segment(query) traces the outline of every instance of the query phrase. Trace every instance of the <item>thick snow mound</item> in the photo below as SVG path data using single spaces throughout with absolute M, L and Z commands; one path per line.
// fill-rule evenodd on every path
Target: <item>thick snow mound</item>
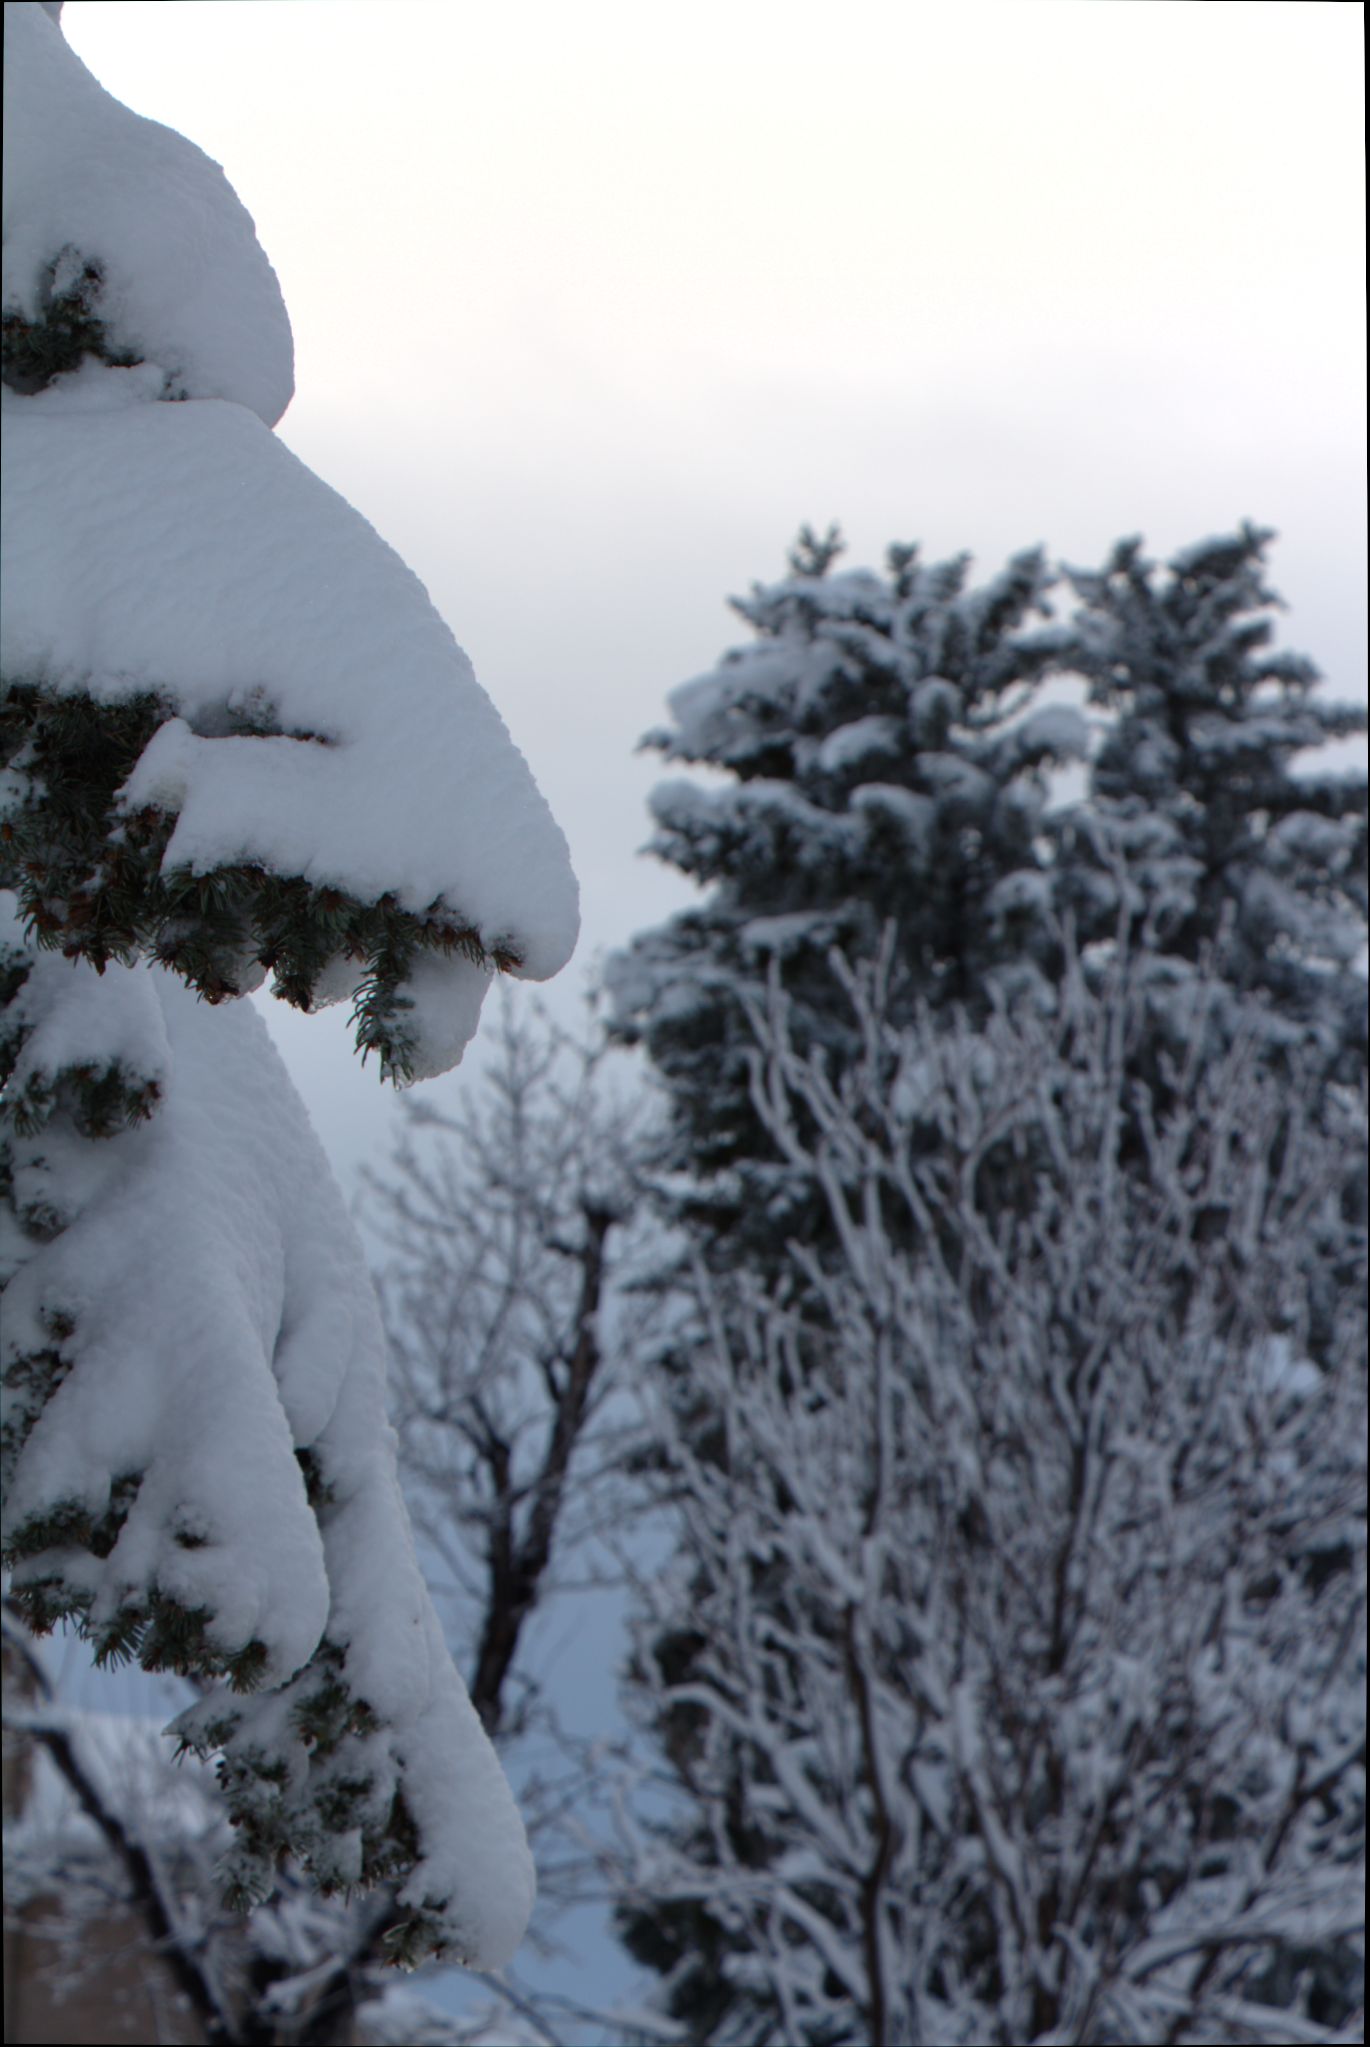
M 96 1630 L 151 1588 L 205 1617 L 208 1640 L 226 1656 L 256 1639 L 266 1651 L 263 1689 L 235 1702 L 246 1748 L 284 1743 L 293 1783 L 311 1767 L 281 1708 L 322 1641 L 343 1652 L 346 1684 L 379 1717 L 370 1757 L 381 1805 L 402 1789 L 420 1838 L 404 1901 L 438 1908 L 451 1945 L 464 1959 L 495 1967 L 514 1951 L 531 1909 L 534 1879 L 525 1837 L 502 1772 L 446 1650 L 414 1554 L 385 1410 L 383 1333 L 362 1250 L 303 1108 L 252 1004 L 204 1005 L 169 971 L 145 965 L 126 973 L 158 1027 L 136 1034 L 91 967 L 46 956 L 32 1007 L 36 1041 L 58 980 L 71 984 L 63 1057 L 94 1064 L 134 1053 L 159 1067 L 163 1100 L 147 1124 L 91 1145 L 56 1121 L 13 1146 L 17 1193 L 58 1162 L 73 1213 L 54 1240 L 33 1247 L 6 1294 L 4 1364 L 44 1345 L 55 1314 L 67 1318 L 66 1373 L 28 1432 L 4 1505 L 12 1526 L 77 1503 L 98 1521 L 121 1477 L 137 1481 L 109 1554 L 62 1552 L 66 1577 L 81 1574 Z M 326 1484 L 326 1508 L 311 1507 L 298 1453 L 308 1452 Z M 51 1550 L 15 1571 L 51 1569 Z M 22 1374 L 5 1393 L 22 1406 Z
M 5 11 L 3 307 L 30 322 L 40 319 L 65 267 L 97 264 L 104 279 L 95 307 L 114 349 L 158 366 L 175 392 L 192 397 L 233 399 L 274 425 L 293 394 L 293 346 L 289 321 L 275 273 L 256 238 L 253 222 L 218 165 L 180 134 L 132 112 L 104 90 L 69 47 L 49 10 L 22 0 L 7 0 Z
M 93 1146 L 54 1123 L 14 1148 L 18 1189 L 61 1148 L 79 1212 L 23 1265 L 6 1294 L 4 1362 L 39 1346 L 54 1311 L 76 1323 L 74 1363 L 32 1428 L 8 1491 L 6 1515 L 14 1525 L 73 1501 L 98 1518 L 109 1508 L 111 1474 L 144 1474 L 117 1543 L 105 1560 L 89 1559 L 92 1622 L 111 1621 L 125 1592 L 153 1582 L 186 1604 L 210 1609 L 215 1645 L 229 1653 L 256 1636 L 267 1644 L 270 1674 L 285 1679 L 311 1654 L 329 1614 L 322 1548 L 293 1451 L 292 1420 L 307 1445 L 328 1417 L 334 1395 L 316 1382 L 347 1370 L 365 1286 L 320 1221 L 312 1135 L 250 1003 L 210 1011 L 162 969 L 138 968 L 116 978 L 137 984 L 163 1028 L 162 1105 L 148 1124 Z M 50 956 L 39 961 L 47 1004 L 57 977 L 70 983 L 66 1057 L 95 1064 L 125 1050 L 126 1034 L 92 968 Z M 73 1042 L 76 1022 L 87 1025 L 84 1045 Z
M 145 976 L 137 970 L 111 963 L 102 975 L 74 975 L 69 961 L 50 951 L 35 954 L 22 988 L 7 1007 L 7 1023 L 23 1033 L 22 1047 L 5 1087 L 16 1099 L 38 1086 L 53 1086 L 65 1070 L 90 1065 L 122 1068 L 128 1076 L 160 1085 L 165 1077 L 168 1055 L 164 1023 Z M 13 911 L 14 896 L 0 891 L 0 948 L 17 953 L 24 945 L 23 926 Z
M 368 524 L 241 406 L 213 402 L 151 403 L 147 372 L 89 364 L 36 397 L 5 396 L 4 571 L 7 595 L 0 652 L 6 676 L 110 702 L 151 691 L 173 711 L 146 748 L 124 791 L 128 808 L 158 807 L 178 817 L 164 865 L 202 872 L 241 862 L 424 914 L 440 901 L 520 973 L 541 980 L 569 959 L 578 931 L 577 892 L 566 843 L 508 732 L 420 583 Z M 473 1029 L 485 978 L 462 961 L 434 962 L 413 990 L 423 1073 L 450 1066 Z

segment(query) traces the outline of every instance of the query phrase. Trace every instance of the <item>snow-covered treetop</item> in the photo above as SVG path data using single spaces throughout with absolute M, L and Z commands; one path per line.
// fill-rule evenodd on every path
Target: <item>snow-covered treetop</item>
M 911 545 L 890 548 L 887 577 L 862 568 L 831 572 L 843 546 L 836 530 L 819 540 L 806 528 L 789 556 L 789 575 L 732 600 L 732 608 L 755 630 L 756 640 L 728 652 L 711 672 L 677 687 L 668 698 L 675 726 L 650 733 L 645 742 L 670 758 L 725 766 L 741 779 L 825 773 L 860 757 L 835 740 L 851 723 L 873 737 L 872 707 L 898 722 L 882 727 L 885 753 L 942 742 L 952 721 L 996 723 L 1004 716 L 1003 693 L 1010 683 L 1027 683 L 1056 655 L 1059 631 L 1025 624 L 1029 611 L 1043 609 L 1051 579 L 1039 550 L 1021 552 L 987 586 L 967 591 L 968 555 L 926 565 Z
M 659 831 L 651 849 L 706 883 L 726 876 L 752 911 L 795 906 L 794 864 L 811 864 L 824 906 L 853 894 L 865 900 L 874 871 L 892 878 L 891 854 L 919 869 L 932 864 L 938 831 L 970 826 L 987 839 L 1012 838 L 1011 863 L 1030 854 L 1031 835 L 1005 791 L 1045 763 L 1081 755 L 1087 738 L 1083 720 L 1067 707 L 1023 719 L 1036 678 L 1056 660 L 1058 635 L 1026 621 L 1044 607 L 1049 578 L 1040 552 L 1025 551 L 982 588 L 966 590 L 969 557 L 924 566 L 912 547 L 893 548 L 885 578 L 867 570 L 829 572 L 842 547 L 836 532 L 819 541 L 806 529 L 790 559 L 790 575 L 732 602 L 758 638 L 725 654 L 714 670 L 679 687 L 668 699 L 675 723 L 646 737 L 666 758 L 725 768 L 737 779 L 727 788 L 668 782 L 651 799 Z M 773 879 L 779 900 L 766 904 L 763 871 Z
M 42 7 L 6 6 L 4 678 L 21 739 L 6 797 L 19 860 L 23 908 L 42 941 L 94 962 L 155 955 L 212 1000 L 246 992 L 274 969 L 276 992 L 304 1008 L 353 995 L 361 1043 L 398 1079 L 438 1073 L 461 1058 L 493 967 L 543 979 L 567 962 L 578 930 L 577 894 L 565 842 L 508 733 L 419 582 L 357 513 L 302 466 L 268 430 L 290 396 L 290 333 L 275 277 L 221 171 L 182 138 L 123 109 L 85 72 Z M 82 844 L 74 844 L 69 798 L 94 750 L 107 755 L 102 785 L 82 790 Z
M 1024 550 L 982 585 L 971 585 L 969 556 L 926 564 L 910 544 L 890 548 L 885 571 L 833 569 L 843 542 L 804 530 L 789 557 L 788 574 L 733 602 L 754 636 L 670 696 L 673 723 L 645 740 L 671 760 L 724 769 L 726 780 L 667 780 L 650 797 L 655 829 L 649 849 L 708 890 L 700 902 L 636 939 L 608 968 L 616 1031 L 644 1043 L 672 1092 L 670 1161 L 710 1175 L 719 1244 L 741 1253 L 752 1225 L 782 1242 L 803 1220 L 772 1208 L 767 1139 L 752 1106 L 746 1002 L 774 971 L 805 1004 L 806 1025 L 844 1057 L 844 1013 L 828 969 L 832 948 L 860 957 L 892 921 L 908 989 L 933 985 L 981 1001 L 995 984 L 1037 977 L 1037 955 L 1050 941 L 1050 886 L 1041 848 L 1054 771 L 1085 754 L 1089 729 L 1076 708 L 1036 701 L 1041 679 L 1060 665 L 1067 636 L 1049 617 L 1050 574 L 1040 550 Z
M 276 275 L 256 238 L 253 222 L 218 165 L 180 134 L 132 112 L 105 91 L 68 46 L 57 25 L 58 10 L 8 0 L 5 8 L 4 207 L 3 311 L 31 323 L 85 286 L 114 349 L 158 366 L 180 395 L 231 399 L 274 426 L 294 394 L 291 328 Z
M 1165 954 L 1194 962 L 1228 928 L 1229 979 L 1246 990 L 1260 990 L 1277 1014 L 1316 1032 L 1331 1050 L 1346 1049 L 1353 1068 L 1365 1059 L 1365 980 L 1356 965 L 1365 947 L 1367 790 L 1363 761 L 1338 760 L 1330 745 L 1365 731 L 1365 705 L 1329 700 L 1312 660 L 1272 645 L 1278 597 L 1266 581 L 1265 554 L 1273 534 L 1249 524 L 1184 548 L 1162 570 L 1134 537 L 1118 543 L 1100 570 L 1068 572 L 1081 601 L 1073 622 L 1078 639 L 1074 660 L 1109 719 L 1092 770 L 1093 817 L 1069 826 L 1059 865 L 1073 869 L 1078 929 L 1088 937 L 1106 936 L 1117 923 L 1119 861 L 1126 863 L 1138 913 Z

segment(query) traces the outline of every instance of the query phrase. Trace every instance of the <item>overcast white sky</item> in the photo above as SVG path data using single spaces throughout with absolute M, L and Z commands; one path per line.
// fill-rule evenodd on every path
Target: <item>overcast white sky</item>
M 695 0 L 688 9 L 635 0 L 198 0 L 176 5 L 67 0 L 64 30 L 109 91 L 190 136 L 226 166 L 282 279 L 296 334 L 298 394 L 280 430 L 293 448 L 369 517 L 423 578 L 515 734 L 570 839 L 584 895 L 585 936 L 560 998 L 569 1003 L 591 958 L 683 901 L 681 884 L 637 856 L 655 764 L 632 753 L 670 689 L 742 635 L 723 598 L 776 572 L 799 522 L 842 521 L 856 560 L 877 561 L 890 538 L 920 539 L 933 555 L 971 548 L 983 568 L 1038 539 L 1069 560 L 1096 560 L 1119 534 L 1140 530 L 1158 554 L 1249 515 L 1280 530 L 1272 574 L 1291 605 L 1285 636 L 1317 658 L 1339 694 L 1364 688 L 1362 10 L 1318 0 L 922 0 Z M 341 1018 L 288 1020 L 282 1042 L 343 1168 L 385 1140 L 381 1090 L 348 1064 Z

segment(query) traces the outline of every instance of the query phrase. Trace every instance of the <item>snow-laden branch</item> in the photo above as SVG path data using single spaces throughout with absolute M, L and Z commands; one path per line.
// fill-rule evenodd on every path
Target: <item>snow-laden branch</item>
M 1052 1013 L 1004 1004 L 979 1028 L 956 1016 L 895 1029 L 883 1011 L 881 974 L 847 976 L 857 1057 L 838 1068 L 796 1048 L 782 997 L 754 1005 L 753 1102 L 790 1170 L 807 1177 L 832 1224 L 830 1253 L 794 1245 L 795 1285 L 696 1269 L 689 1379 L 661 1377 L 652 1422 L 681 1546 L 677 1577 L 641 1589 L 634 1687 L 700 1829 L 647 1830 L 638 1889 L 670 1926 L 706 1900 L 733 1998 L 720 2041 L 781 2021 L 789 2038 L 1088 2042 L 1099 2038 L 1340 2039 L 1356 2002 L 1362 1758 L 1356 1651 L 1364 1615 L 1364 1242 L 1341 1205 L 1363 1131 L 1350 1094 L 1306 1092 L 1240 1035 L 1223 1055 L 1165 1063 L 1151 1090 L 1138 1089 L 1135 1046 L 1150 1028 L 1152 992 L 1122 957 L 1103 973 L 1075 960 Z

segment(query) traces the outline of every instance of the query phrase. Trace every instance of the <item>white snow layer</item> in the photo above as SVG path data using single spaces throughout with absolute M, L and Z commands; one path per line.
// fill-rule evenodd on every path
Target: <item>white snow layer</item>
M 105 278 L 96 307 L 113 347 L 159 367 L 179 395 L 235 400 L 274 425 L 293 393 L 293 342 L 280 287 L 247 213 L 220 167 L 182 135 L 134 113 L 105 91 L 67 44 L 52 13 L 25 0 L 5 0 L 3 307 L 31 320 L 41 312 L 48 292 L 78 278 L 83 263 L 99 263 Z
M 889 716 L 869 715 L 840 726 L 827 734 L 818 747 L 817 766 L 825 773 L 842 774 L 872 758 L 897 758 L 902 750 L 903 732 L 899 721 Z
M 72 1366 L 31 1430 L 5 1505 L 12 1522 L 77 1501 L 98 1518 L 109 1505 L 111 1475 L 144 1474 L 118 1539 L 107 1558 L 73 1552 L 63 1562 L 87 1577 L 93 1624 L 114 1618 L 123 1596 L 153 1585 L 188 1608 L 207 1608 L 211 1640 L 228 1653 L 257 1638 L 267 1649 L 266 1689 L 240 1705 L 270 1715 L 272 1693 L 307 1661 L 324 1635 L 346 1650 L 346 1678 L 380 1718 L 421 1835 L 421 1855 L 403 1895 L 412 1902 L 445 1897 L 458 1951 L 469 1961 L 496 1967 L 514 1952 L 532 1906 L 533 1864 L 505 1778 L 448 1654 L 414 1555 L 384 1403 L 384 1338 L 361 1247 L 313 1132 L 262 1020 L 247 1001 L 208 1007 L 168 971 L 147 965 L 127 972 L 149 1013 L 141 1047 L 132 1042 L 126 1003 L 107 1006 L 109 976 L 49 954 L 38 962 L 37 1012 L 51 1010 L 55 979 L 70 982 L 70 1015 L 88 1023 L 87 1057 L 129 1056 L 160 1071 L 163 1099 L 148 1123 L 95 1145 L 69 1136 L 70 1159 L 53 1160 L 64 1139 L 57 1123 L 13 1145 L 18 1205 L 43 1188 L 55 1162 L 78 1209 L 58 1236 L 33 1251 L 7 1289 L 3 1363 L 43 1345 L 48 1318 L 64 1310 L 76 1327 L 63 1346 Z M 308 1501 L 296 1450 L 319 1453 L 334 1493 L 325 1537 Z
M 54 1086 L 63 1071 L 89 1064 L 123 1068 L 127 1078 L 162 1084 L 169 1055 L 163 1018 L 142 972 L 112 962 L 102 975 L 76 976 L 67 960 L 54 952 L 35 952 L 26 980 L 9 1007 L 13 1022 L 24 1029 L 24 1039 L 5 1091 L 19 1098 L 36 1085 Z M 22 922 L 13 911 L 14 897 L 0 892 L 0 944 L 17 952 L 26 948 Z M 92 1059 L 92 1048 L 98 1045 L 98 1058 Z
M 250 861 L 373 901 L 388 893 L 418 915 L 440 902 L 532 979 L 554 975 L 572 954 L 578 927 L 577 892 L 566 843 L 505 727 L 416 577 L 351 506 L 312 474 L 245 408 L 221 402 L 158 403 L 146 370 L 87 364 L 36 397 L 6 393 L 3 558 L 6 595 L 0 649 L 5 675 L 108 701 L 156 691 L 176 713 L 154 735 L 123 792 L 129 808 L 158 807 L 178 815 L 164 864 L 199 871 Z M 433 960 L 414 986 L 418 1078 L 453 1065 L 473 1029 L 487 978 L 462 960 Z M 235 716 L 309 738 L 232 732 Z

